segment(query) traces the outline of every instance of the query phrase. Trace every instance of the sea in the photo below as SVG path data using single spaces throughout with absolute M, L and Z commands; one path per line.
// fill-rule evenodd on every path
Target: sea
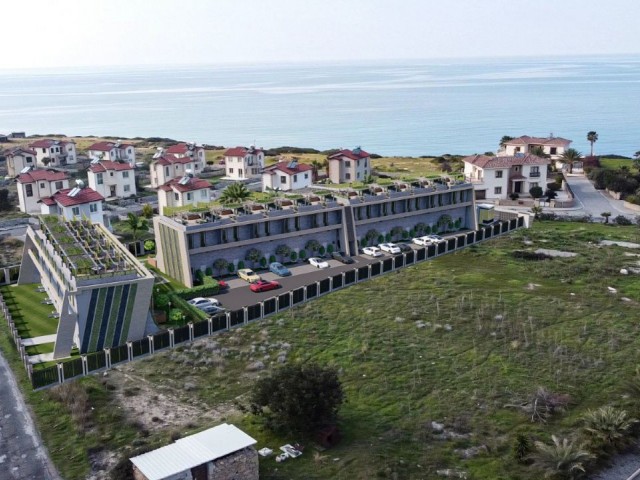
M 252 145 L 268 148 L 283 146 L 311 147 L 321 150 L 359 146 L 372 153 L 388 156 L 409 156 L 482 153 L 496 150 L 502 135 L 558 136 L 573 140 L 573 147 L 588 155 L 587 131 L 596 131 L 599 137 L 594 147 L 594 153 L 630 156 L 640 149 L 640 55 L 620 56 L 466 59 L 275 65 L 223 65 L 75 68 L 44 70 L 0 70 L 0 134 L 23 130 L 28 134 L 64 134 L 69 136 L 162 137 L 221 146 Z

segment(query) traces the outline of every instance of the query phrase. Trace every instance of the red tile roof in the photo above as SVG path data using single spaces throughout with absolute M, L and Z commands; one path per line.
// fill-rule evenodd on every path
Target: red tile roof
M 101 151 L 105 152 L 110 151 L 115 148 L 124 149 L 135 146 L 134 145 L 121 143 L 117 148 L 115 142 L 97 142 L 86 149 L 89 151 Z
M 178 144 L 168 147 L 166 151 L 170 154 L 186 154 L 189 150 L 190 144 L 184 143 L 178 143 Z M 202 147 L 196 146 L 194 144 L 193 149 L 195 151 L 202 149 Z
M 109 170 L 121 171 L 126 170 L 133 170 L 133 166 L 128 163 L 124 162 L 119 162 L 103 160 L 98 163 L 91 164 L 88 169 L 94 173 L 101 173 L 105 172 Z
M 499 168 L 507 168 L 518 165 L 548 165 L 550 160 L 531 154 L 520 156 L 497 156 L 475 155 L 466 157 L 462 160 L 466 163 L 469 163 L 484 169 Z
M 244 157 L 249 154 L 258 154 L 264 150 L 257 148 L 252 148 L 248 149 L 244 147 L 238 146 L 239 147 L 230 148 L 225 151 L 224 155 L 228 157 Z
M 178 158 L 171 154 L 166 154 L 154 160 L 154 164 L 159 164 L 165 166 L 176 164 L 185 164 L 190 163 L 195 161 L 192 157 L 182 157 Z
M 179 192 L 186 192 L 204 189 L 210 189 L 211 185 L 208 181 L 194 177 L 190 178 L 189 182 L 185 184 L 179 184 L 180 180 L 185 177 L 179 177 L 171 180 L 160 186 L 159 189 L 166 191 L 170 191 L 175 190 Z
M 5 152 L 5 155 L 13 157 L 14 156 L 24 154 L 36 155 L 36 151 L 27 148 L 21 147 L 16 147 Z
M 16 178 L 19 183 L 34 183 L 42 180 L 51 182 L 56 181 L 64 180 L 69 178 L 65 172 L 61 172 L 53 170 L 41 170 L 37 169 L 21 174 L 19 174 Z
M 550 137 L 546 138 L 538 137 L 531 137 L 525 135 L 506 142 L 505 141 L 505 145 L 528 145 L 533 144 L 563 146 L 567 146 L 573 141 L 558 137 Z
M 74 143 L 74 142 L 60 140 L 46 139 L 42 139 L 29 144 L 30 147 L 35 148 L 48 148 L 55 145 L 61 145 L 61 146 L 69 144 Z
M 296 167 L 292 169 L 287 166 L 291 164 L 288 162 L 279 162 L 264 169 L 264 173 L 275 174 L 278 172 L 282 172 L 287 174 L 292 175 L 308 171 L 313 170 L 313 168 L 310 164 L 298 163 Z
M 85 187 L 80 190 L 78 194 L 72 197 L 68 196 L 68 193 L 73 189 L 64 189 L 57 192 L 50 197 L 43 197 L 40 201 L 50 206 L 56 203 L 64 207 L 79 205 L 99 201 L 103 201 L 104 197 L 99 193 L 89 187 Z
M 343 149 L 336 153 L 329 156 L 328 159 L 336 159 L 341 160 L 343 156 L 352 160 L 356 160 L 365 158 L 369 157 L 369 153 L 361 149 L 357 148 L 353 150 Z

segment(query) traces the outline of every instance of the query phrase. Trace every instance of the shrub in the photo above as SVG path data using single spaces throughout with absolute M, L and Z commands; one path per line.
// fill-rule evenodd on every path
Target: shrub
M 522 433 L 518 433 L 515 440 L 513 447 L 513 455 L 516 460 L 520 463 L 526 463 L 530 454 L 531 454 L 532 448 L 531 442 L 528 436 Z
M 385 240 L 385 235 L 384 237 L 381 233 L 377 238 L 378 243 L 383 243 Z
M 275 256 L 276 255 L 270 255 L 269 258 L 269 263 L 273 263 L 277 261 L 277 260 Z
M 334 248 L 333 244 L 329 244 L 326 249 L 327 253 L 331 254 L 332 253 L 334 252 Z
M 577 444 L 573 441 L 566 438 L 560 438 L 552 435 L 552 444 L 549 445 L 539 441 L 535 442 L 536 451 L 532 456 L 535 466 L 545 471 L 545 477 L 573 478 L 576 473 L 585 471 L 584 463 L 591 459 L 592 455 L 587 451 L 582 444 Z
M 511 200 L 515 201 L 516 200 L 519 198 L 519 194 L 517 193 L 511 193 L 509 196 Z
M 240 260 L 237 265 L 238 270 L 243 269 L 245 268 L 245 264 L 244 261 Z
M 628 445 L 631 441 L 632 429 L 637 420 L 629 418 L 627 412 L 610 406 L 605 406 L 595 410 L 589 410 L 583 417 L 583 432 L 593 450 L 600 453 L 612 453 Z
M 147 251 L 151 251 L 155 250 L 156 246 L 155 241 L 153 240 L 146 240 L 144 243 L 144 250 Z
M 301 250 L 300 250 L 298 255 L 299 255 L 300 260 L 304 261 L 307 256 L 307 252 L 303 249 Z
M 543 191 L 542 187 L 536 186 L 534 187 L 532 187 L 529 191 L 530 195 L 535 199 L 539 198 L 543 196 Z
M 206 275 L 209 276 L 213 276 L 213 271 L 212 267 L 206 267 L 205 272 Z
M 183 313 L 182 310 L 176 308 L 172 308 L 169 314 L 169 320 L 172 322 L 177 322 L 181 321 L 183 317 Z
M 614 223 L 618 225 L 626 225 L 624 226 L 632 225 L 632 221 L 622 215 L 617 215 L 613 220 Z
M 296 252 L 295 251 L 291 251 L 290 254 L 290 258 L 292 262 L 294 262 L 296 261 L 298 257 Z
M 235 268 L 233 263 L 228 263 L 227 268 L 228 273 L 230 273 L 230 274 L 234 272 Z
M 211 279 L 211 283 L 187 289 L 177 290 L 173 293 L 181 298 L 185 300 L 189 300 L 196 297 L 205 297 L 215 295 L 219 292 L 219 286 L 217 281 Z
M 324 255 L 326 251 L 325 247 L 321 245 L 318 250 L 318 252 L 320 255 Z
M 262 257 L 259 262 L 261 267 L 266 267 L 267 263 L 267 259 L 264 257 Z

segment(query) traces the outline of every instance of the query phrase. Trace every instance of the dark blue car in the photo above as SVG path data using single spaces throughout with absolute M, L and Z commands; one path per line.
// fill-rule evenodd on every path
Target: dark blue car
M 273 273 L 280 276 L 287 276 L 291 275 L 291 274 L 290 270 L 280 263 L 278 262 L 274 262 L 269 265 L 269 270 Z

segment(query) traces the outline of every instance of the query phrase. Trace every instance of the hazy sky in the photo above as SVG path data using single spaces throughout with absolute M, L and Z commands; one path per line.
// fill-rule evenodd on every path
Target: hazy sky
M 97 65 L 173 64 L 342 61 L 383 59 L 636 53 L 640 52 L 637 23 L 640 16 L 640 0 L 434 0 L 45 0 L 10 0 L 2 4 L 0 37 L 3 53 L 0 68 L 24 68 Z

